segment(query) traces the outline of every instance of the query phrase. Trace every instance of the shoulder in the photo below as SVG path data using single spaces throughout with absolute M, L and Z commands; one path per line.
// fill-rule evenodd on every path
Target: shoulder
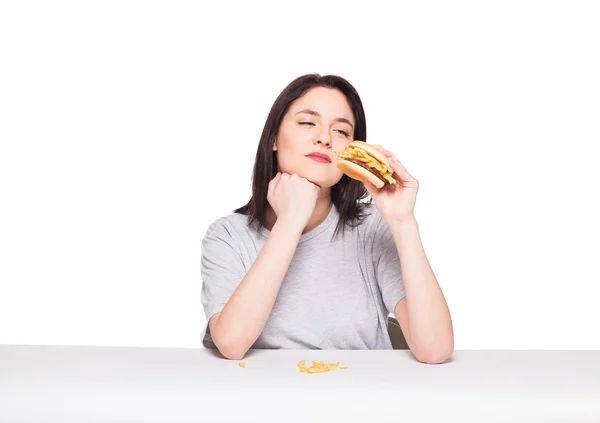
M 265 236 L 257 222 L 250 224 L 249 215 L 236 212 L 233 212 L 226 215 L 223 215 L 210 222 L 206 229 L 202 244 L 209 244 L 217 242 L 226 242 L 231 246 L 237 248 L 249 248 L 259 244 L 264 240 Z
M 382 227 L 385 223 L 383 217 L 377 208 L 374 203 L 365 203 L 362 208 L 363 212 L 363 218 L 359 227 L 363 233 L 374 233 L 381 230 Z
M 211 239 L 219 238 L 222 239 L 238 239 L 242 238 L 244 234 L 252 230 L 248 224 L 248 216 L 238 213 L 230 213 L 213 220 L 208 226 L 205 233 L 204 238 L 205 241 Z

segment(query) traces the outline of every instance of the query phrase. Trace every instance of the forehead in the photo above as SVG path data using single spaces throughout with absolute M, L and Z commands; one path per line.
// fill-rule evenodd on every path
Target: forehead
M 292 115 L 303 109 L 311 109 L 328 118 L 333 118 L 342 117 L 354 122 L 354 117 L 345 95 L 336 89 L 321 87 L 315 87 L 306 92 L 304 95 L 293 102 L 290 109 Z

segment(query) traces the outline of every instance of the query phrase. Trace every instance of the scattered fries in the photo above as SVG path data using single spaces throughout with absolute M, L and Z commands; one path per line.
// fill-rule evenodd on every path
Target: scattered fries
M 244 362 L 239 362 L 238 365 L 243 368 L 246 368 L 246 363 Z
M 310 367 L 306 366 L 306 360 L 301 360 L 298 364 L 299 371 L 304 372 L 308 374 L 316 373 L 320 373 L 332 371 L 339 369 L 344 370 L 348 368 L 348 366 L 339 366 L 339 362 L 333 363 L 328 364 L 323 362 L 318 362 L 312 361 L 312 366 Z

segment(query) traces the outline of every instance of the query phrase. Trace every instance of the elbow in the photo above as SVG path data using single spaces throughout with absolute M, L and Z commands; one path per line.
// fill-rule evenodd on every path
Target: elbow
M 239 360 L 243 358 L 250 348 L 254 341 L 242 335 L 239 330 L 234 330 L 222 326 L 218 316 L 214 321 L 211 330 L 212 341 L 221 355 L 225 358 L 231 360 Z
M 435 352 L 422 354 L 416 358 L 421 362 L 425 364 L 441 364 L 449 360 L 452 354 L 452 351 L 449 352 L 444 351 L 440 352 Z
M 247 349 L 238 347 L 236 346 L 228 346 L 226 347 L 222 347 L 218 348 L 220 353 L 225 358 L 231 360 L 242 360 L 247 352 Z
M 414 354 L 417 360 L 425 364 L 441 364 L 449 360 L 454 352 L 454 348 L 453 343 L 449 343 L 446 345 L 439 345 L 432 347 L 422 349 Z
M 224 358 L 231 360 L 241 360 L 245 356 L 249 349 L 246 342 L 242 340 L 214 340 L 218 350 Z

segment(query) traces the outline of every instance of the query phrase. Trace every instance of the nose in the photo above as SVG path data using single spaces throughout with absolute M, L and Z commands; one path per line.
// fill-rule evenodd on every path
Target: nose
M 328 148 L 331 147 L 331 142 L 330 135 L 327 129 L 324 129 L 326 130 L 320 132 L 316 137 L 313 143 L 316 145 L 320 145 L 324 146 Z

